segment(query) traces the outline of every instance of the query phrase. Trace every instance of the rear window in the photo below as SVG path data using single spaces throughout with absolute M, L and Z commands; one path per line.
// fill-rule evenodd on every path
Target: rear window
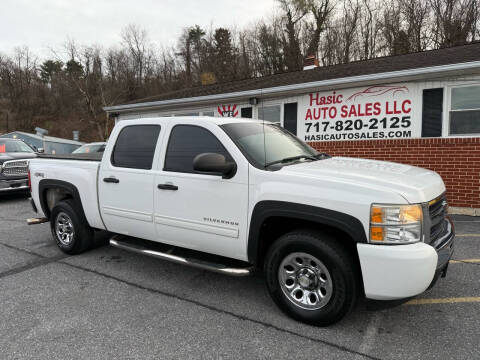
M 112 153 L 111 162 L 113 166 L 127 168 L 144 169 L 148 170 L 152 168 L 152 164 L 160 129 L 160 125 L 134 125 L 123 128 L 118 136 L 114 149 Z
M 105 145 L 101 144 L 95 145 L 88 145 L 88 144 L 80 147 L 74 151 L 72 152 L 75 153 L 89 153 L 104 152 L 105 148 Z
M 17 152 L 32 153 L 34 152 L 34 150 L 22 141 L 18 140 L 17 140 L 0 139 L 0 153 L 13 153 Z

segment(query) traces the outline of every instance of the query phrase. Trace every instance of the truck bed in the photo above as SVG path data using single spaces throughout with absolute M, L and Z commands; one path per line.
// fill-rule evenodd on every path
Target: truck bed
M 95 161 L 100 162 L 104 153 L 96 152 L 94 153 L 90 153 L 68 154 L 63 154 L 59 155 L 55 154 L 40 154 L 39 153 L 38 158 L 52 159 L 74 160 L 85 161 Z

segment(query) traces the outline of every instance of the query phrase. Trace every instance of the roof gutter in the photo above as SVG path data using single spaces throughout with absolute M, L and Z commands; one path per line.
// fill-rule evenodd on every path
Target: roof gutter
M 107 112 L 119 112 L 135 110 L 146 110 L 154 107 L 165 106 L 171 106 L 179 104 L 183 105 L 187 104 L 203 102 L 210 102 L 216 100 L 225 100 L 244 97 L 252 97 L 278 94 L 285 92 L 291 92 L 329 86 L 338 86 L 351 83 L 360 82 L 382 80 L 396 80 L 407 77 L 410 78 L 417 76 L 427 75 L 469 70 L 471 69 L 480 68 L 480 61 L 469 62 L 445 65 L 411 69 L 389 72 L 340 78 L 288 85 L 259 89 L 255 89 L 237 92 L 225 93 L 194 97 L 165 100 L 112 106 L 104 107 L 103 110 Z

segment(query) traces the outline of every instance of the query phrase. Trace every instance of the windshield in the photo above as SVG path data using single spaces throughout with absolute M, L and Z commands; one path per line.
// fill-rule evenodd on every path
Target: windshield
M 100 144 L 92 145 L 86 144 L 73 151 L 73 153 L 91 153 L 102 152 L 105 150 L 105 146 L 104 144 Z
M 4 139 L 0 139 L 0 153 L 32 153 L 35 151 L 34 150 L 22 141 L 18 140 Z
M 237 145 L 251 163 L 255 166 L 260 168 L 264 168 L 270 164 L 279 162 L 291 158 L 292 161 L 304 158 L 309 159 L 319 155 L 318 152 L 278 125 L 258 122 L 252 122 L 250 123 L 234 123 L 222 125 L 221 127 Z

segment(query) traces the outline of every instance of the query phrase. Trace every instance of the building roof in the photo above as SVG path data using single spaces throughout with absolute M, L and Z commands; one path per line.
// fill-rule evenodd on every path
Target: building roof
M 320 82 L 327 82 L 334 79 L 363 78 L 382 73 L 388 74 L 399 72 L 410 74 L 410 70 L 417 69 L 424 70 L 456 64 L 471 63 L 479 63 L 474 65 L 480 68 L 480 42 L 472 42 L 472 43 L 460 46 L 394 56 L 388 56 L 342 64 L 292 72 L 282 73 L 261 77 L 204 86 L 193 87 L 136 100 L 125 104 L 105 108 L 106 111 L 112 111 L 133 108 L 139 108 L 139 104 L 160 103 L 175 99 L 186 99 L 208 97 L 216 97 L 215 95 L 223 94 L 248 92 L 253 90 L 284 87 L 290 85 Z
M 202 116 L 195 116 L 195 123 L 199 124 L 202 123 L 213 123 L 217 125 L 222 125 L 234 123 L 260 123 L 262 122 L 256 119 L 236 117 L 237 118 L 229 117 L 224 117 Z M 166 121 L 172 120 L 176 122 L 182 123 L 182 121 L 188 122 L 192 120 L 191 116 L 160 117 L 151 116 L 153 117 L 143 117 L 139 119 L 124 120 L 123 123 L 127 125 L 131 123 L 132 124 L 137 124 L 141 119 L 141 122 L 150 123 L 162 123 Z
M 59 143 L 63 143 L 75 145 L 83 145 L 84 143 L 79 141 L 75 141 L 73 140 L 55 137 L 49 136 L 48 135 L 42 136 L 44 137 L 35 134 L 19 131 L 14 131 L 9 133 L 1 135 L 1 136 L 5 136 L 13 134 L 19 134 L 36 139 L 40 141 L 54 142 Z

